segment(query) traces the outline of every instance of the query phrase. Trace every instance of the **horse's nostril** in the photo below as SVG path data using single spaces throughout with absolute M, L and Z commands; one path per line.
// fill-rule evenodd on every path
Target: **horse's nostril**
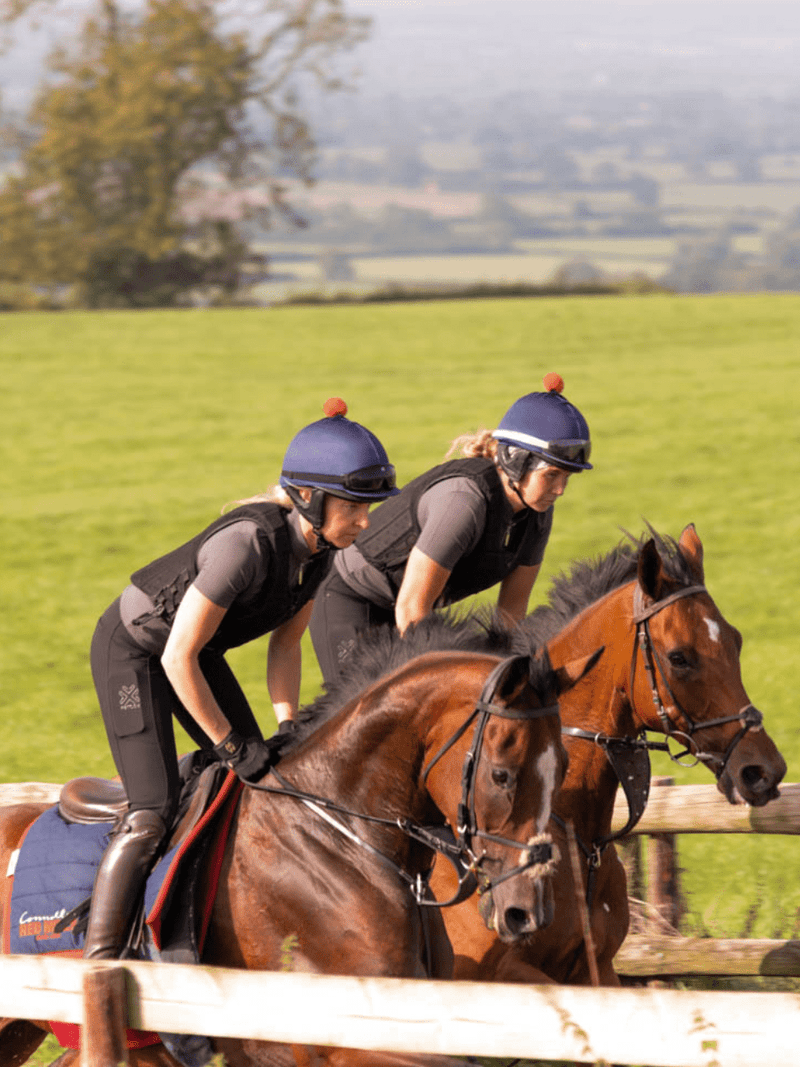
M 515 935 L 531 929 L 531 915 L 522 909 L 513 907 L 507 909 L 505 915 L 506 924 L 509 931 Z
M 740 771 L 740 778 L 745 786 L 756 791 L 767 787 L 767 778 L 762 768 L 755 765 L 747 765 Z

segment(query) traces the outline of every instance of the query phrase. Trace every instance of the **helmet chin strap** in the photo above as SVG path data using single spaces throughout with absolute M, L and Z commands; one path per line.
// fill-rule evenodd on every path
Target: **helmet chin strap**
M 520 490 L 519 483 L 517 482 L 510 482 L 510 486 L 516 494 L 522 505 L 523 509 L 530 510 L 530 506 L 525 500 Z
M 287 485 L 284 489 L 300 513 L 310 524 L 316 540 L 316 552 L 336 550 L 336 546 L 327 540 L 322 531 L 325 514 L 325 495 L 320 489 L 312 489 L 312 500 L 306 501 L 296 486 Z M 320 495 L 315 497 L 315 493 Z
M 317 552 L 328 551 L 335 551 L 337 547 L 327 540 L 319 527 L 313 525 L 312 530 L 315 536 L 317 545 Z

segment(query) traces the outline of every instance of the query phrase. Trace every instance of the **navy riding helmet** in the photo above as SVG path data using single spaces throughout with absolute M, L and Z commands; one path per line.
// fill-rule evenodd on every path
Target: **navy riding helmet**
M 323 405 L 326 417 L 308 425 L 299 431 L 291 441 L 284 458 L 280 482 L 299 510 L 309 521 L 317 535 L 324 521 L 324 503 L 326 494 L 361 502 L 377 502 L 397 493 L 395 470 L 378 438 L 362 425 L 346 418 L 347 406 L 340 398 L 332 398 Z M 301 487 L 312 488 L 311 500 L 306 502 L 297 490 Z
M 521 397 L 509 409 L 492 435 L 499 442 L 497 459 L 500 466 L 515 484 L 520 482 L 536 456 L 557 467 L 572 472 L 593 469 L 589 459 L 591 448 L 589 427 L 579 410 L 562 395 L 564 383 L 560 375 L 551 372 L 544 379 L 545 392 L 534 392 Z

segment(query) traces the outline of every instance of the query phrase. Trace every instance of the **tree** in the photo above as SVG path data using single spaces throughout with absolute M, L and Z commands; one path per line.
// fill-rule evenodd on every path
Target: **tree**
M 344 16 L 341 0 L 264 0 L 265 34 L 236 30 L 226 18 L 222 0 L 147 0 L 133 13 L 115 0 L 99 0 L 99 8 L 83 27 L 77 49 L 57 51 L 50 62 L 55 80 L 40 91 L 29 118 L 35 135 L 0 193 L 0 277 L 44 283 L 76 283 L 86 304 L 100 306 L 148 303 L 148 277 L 153 303 L 175 303 L 189 290 L 208 284 L 230 294 L 237 287 L 239 270 L 248 253 L 241 224 L 256 213 L 263 227 L 278 212 L 300 223 L 287 199 L 287 177 L 310 183 L 316 148 L 299 106 L 299 86 L 312 75 L 328 90 L 341 84 L 335 73 L 337 55 L 363 37 L 367 23 Z M 8 23 L 36 4 L 36 0 L 5 1 L 0 17 Z M 233 200 L 229 194 L 246 185 L 258 187 L 259 196 Z M 214 176 L 217 194 L 208 188 Z

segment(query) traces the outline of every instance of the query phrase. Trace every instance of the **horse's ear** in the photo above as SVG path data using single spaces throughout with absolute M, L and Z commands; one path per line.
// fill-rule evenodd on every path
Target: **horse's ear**
M 517 689 L 528 680 L 530 667 L 530 658 L 525 655 L 517 655 L 507 658 L 505 669 L 498 685 L 497 695 L 504 699 L 510 698 Z
M 638 559 L 637 576 L 642 592 L 654 602 L 661 599 L 661 592 L 664 573 L 662 560 L 657 548 L 654 538 L 650 538 L 644 545 L 640 551 Z
M 554 671 L 556 679 L 557 692 L 559 696 L 570 689 L 587 674 L 593 669 L 605 651 L 605 646 L 601 646 L 590 655 L 570 661 Z
M 696 581 L 700 584 L 704 584 L 703 551 L 703 546 L 694 524 L 689 524 L 683 529 L 679 542 L 681 553 L 689 566 Z

